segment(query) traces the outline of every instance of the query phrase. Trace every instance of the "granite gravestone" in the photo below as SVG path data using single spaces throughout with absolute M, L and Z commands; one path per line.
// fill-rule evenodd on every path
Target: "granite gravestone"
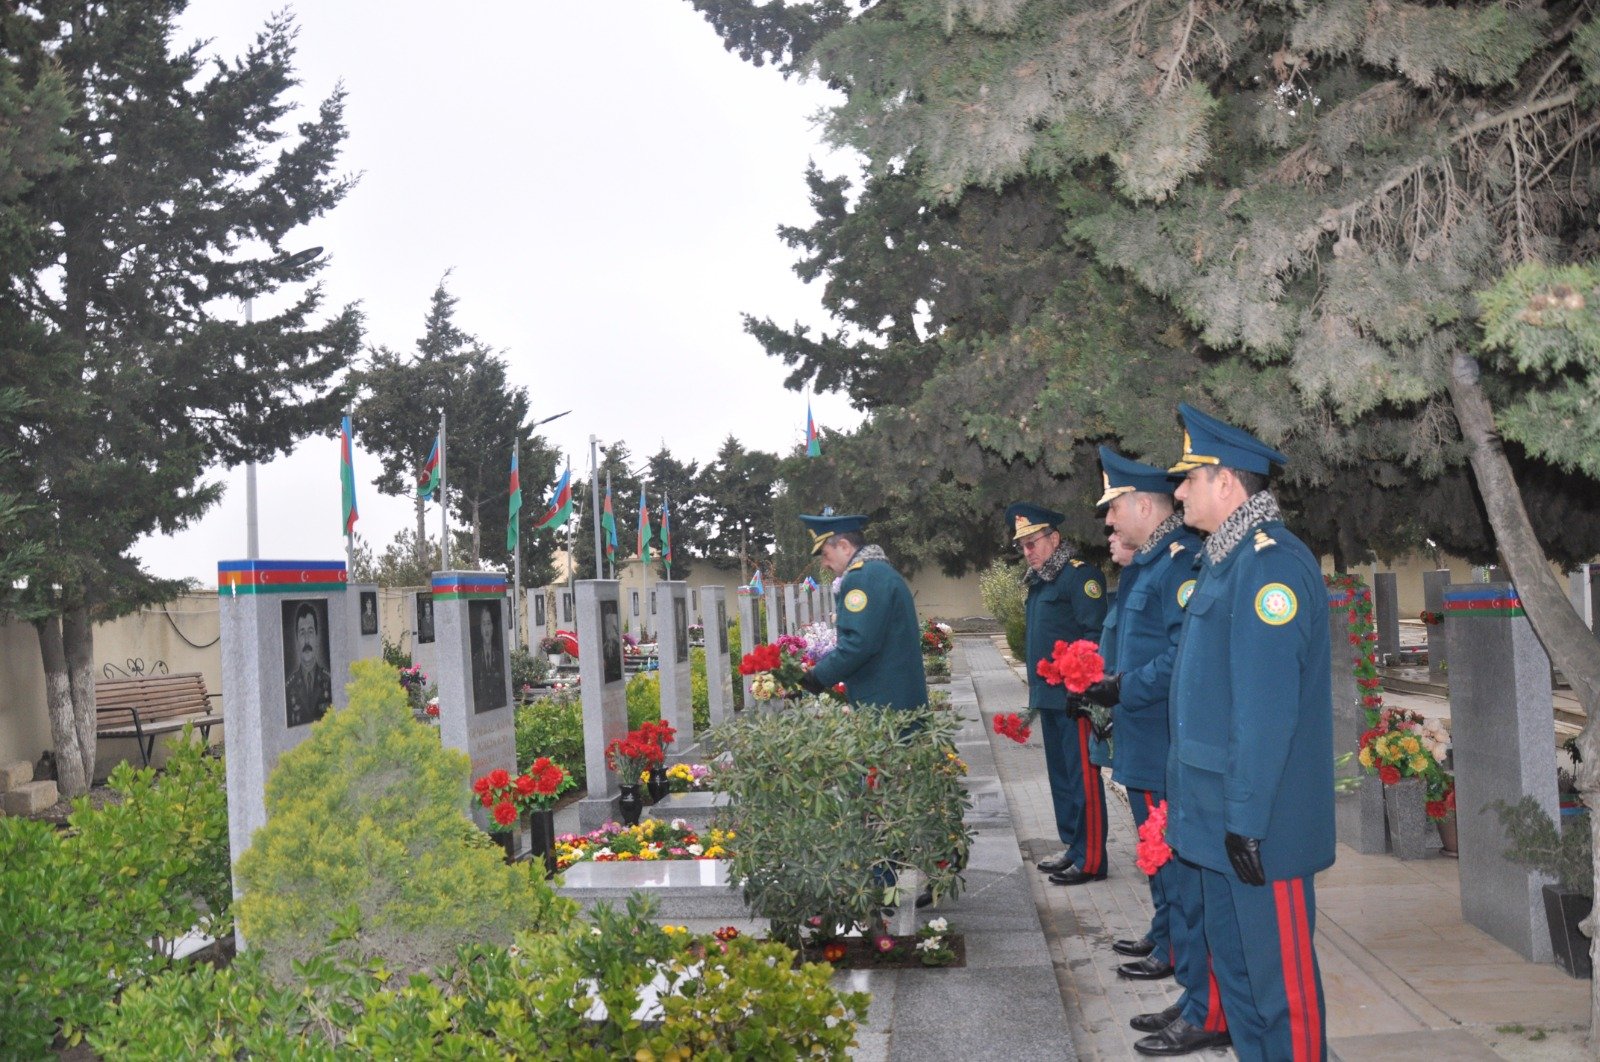
M 1397 575 L 1393 572 L 1379 572 L 1374 574 L 1374 613 L 1378 636 L 1377 651 L 1380 664 L 1386 664 L 1399 659 L 1400 648 Z
M 1580 564 L 1569 573 L 1569 596 L 1574 608 L 1587 626 L 1592 630 L 1596 630 L 1595 581 L 1600 572 L 1600 564 Z
M 346 569 L 344 561 L 278 561 L 252 560 L 219 562 L 218 577 L 224 730 L 227 737 L 226 776 L 231 860 L 236 861 L 249 846 L 253 833 L 266 821 L 265 784 L 280 756 L 310 736 L 312 725 L 331 708 L 344 707 L 351 647 L 346 601 Z
M 1464 918 L 1532 961 L 1551 962 L 1553 953 L 1544 913 L 1540 874 L 1502 857 L 1508 841 L 1496 814 L 1485 809 L 1496 800 L 1514 804 L 1528 794 L 1556 821 L 1560 822 L 1556 780 L 1550 663 L 1526 616 L 1517 592 L 1510 583 L 1456 584 L 1442 594 L 1451 666 L 1452 751 L 1456 786 L 1461 905 Z
M 707 584 L 699 589 L 700 617 L 703 633 L 708 693 L 709 723 L 714 727 L 733 718 L 730 650 L 725 587 Z
M 436 627 L 433 595 L 430 589 L 411 594 L 409 616 L 412 636 L 411 657 L 414 666 L 421 668 L 430 683 L 436 682 Z
M 352 660 L 380 657 L 382 652 L 382 643 L 380 613 L 378 604 L 379 590 L 377 584 L 348 584 L 345 600 Z
M 450 571 L 433 573 L 432 600 L 437 652 L 435 681 L 439 692 L 439 725 L 442 744 L 468 754 L 473 780 L 499 767 L 515 775 L 517 764 L 508 657 L 507 618 L 509 606 L 505 576 L 496 573 Z M 474 802 L 473 815 L 480 826 L 487 826 L 486 810 Z
M 622 649 L 619 583 L 614 580 L 581 580 L 575 584 L 577 640 L 580 649 L 579 666 L 588 797 L 578 803 L 580 829 L 591 830 L 619 817 L 619 779 L 606 766 L 606 746 L 624 736 L 628 729 Z
M 1434 624 L 1425 624 L 1428 658 L 1428 678 L 1431 683 L 1448 685 L 1448 646 L 1446 634 L 1448 619 L 1444 604 L 1444 596 L 1451 583 L 1451 573 L 1446 569 L 1423 572 L 1424 606 L 1426 611 L 1437 616 L 1445 616 L 1445 622 Z
M 688 622 L 688 585 L 682 581 L 662 581 L 651 594 L 659 608 L 654 620 L 657 630 L 658 668 L 661 715 L 676 731 L 676 738 L 665 750 L 669 763 L 681 761 L 693 751 L 696 740 L 692 707 Z
M 748 586 L 740 586 L 737 593 L 737 601 L 740 629 L 739 643 L 731 647 L 741 661 L 762 641 L 760 618 L 760 600 Z M 751 688 L 752 676 L 742 674 L 742 705 L 746 711 L 754 705 Z
M 1343 592 L 1330 590 L 1331 673 L 1335 757 L 1351 753 L 1349 759 L 1335 766 L 1336 778 L 1356 778 L 1351 788 L 1335 792 L 1336 839 L 1362 853 L 1379 854 L 1389 851 L 1382 782 L 1375 776 L 1368 775 L 1357 761 L 1361 737 L 1367 728 L 1361 690 L 1356 684 L 1353 657 L 1361 648 L 1351 647 Z

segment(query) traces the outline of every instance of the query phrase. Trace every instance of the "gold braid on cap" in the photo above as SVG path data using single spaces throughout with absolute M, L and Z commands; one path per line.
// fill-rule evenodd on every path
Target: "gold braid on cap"
M 1178 462 L 1167 471 L 1172 473 L 1186 472 L 1199 467 L 1209 465 L 1220 465 L 1220 459 L 1214 456 L 1203 455 L 1194 453 L 1190 433 L 1185 429 L 1183 447 L 1183 455 Z
M 1135 492 L 1136 488 L 1132 486 L 1113 487 L 1110 483 L 1108 473 L 1103 471 L 1102 476 L 1104 493 L 1096 503 L 1096 507 L 1108 505 L 1112 500 L 1124 494 Z
M 810 531 L 813 541 L 811 551 L 811 555 L 815 555 L 819 553 L 835 532 L 829 531 L 820 532 Z
M 1019 513 L 1015 519 L 1015 529 L 1013 541 L 1019 540 L 1040 531 L 1053 530 L 1053 526 L 1049 524 L 1032 522 L 1027 516 Z

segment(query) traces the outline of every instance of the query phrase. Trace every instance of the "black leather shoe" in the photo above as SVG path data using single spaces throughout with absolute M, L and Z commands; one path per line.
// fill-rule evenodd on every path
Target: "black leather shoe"
M 1135 1050 L 1144 1055 L 1163 1056 L 1173 1056 L 1182 1055 L 1209 1048 L 1231 1045 L 1231 1035 L 1227 1032 L 1207 1032 L 1202 1028 L 1191 1024 L 1179 1017 L 1159 1032 L 1142 1038 L 1135 1042 Z
M 1154 952 L 1155 944 L 1149 937 L 1142 937 L 1137 939 L 1119 939 L 1113 942 L 1112 949 L 1117 953 L 1134 958 L 1142 958 Z
M 1174 1021 L 1178 1019 L 1181 1013 L 1181 1003 L 1176 1003 L 1159 1012 L 1140 1014 L 1131 1019 L 1129 1023 L 1132 1028 L 1138 1031 L 1149 1033 L 1155 1033 L 1163 1030 Z
M 1050 875 L 1048 879 L 1051 884 L 1067 886 L 1081 884 L 1086 882 L 1104 880 L 1107 874 L 1103 871 L 1097 875 L 1090 875 L 1075 867 L 1070 867 L 1062 871 Z
M 1039 861 L 1036 865 L 1037 870 L 1047 873 L 1055 873 L 1067 870 L 1073 864 L 1067 852 L 1063 850 L 1055 855 Z
M 1117 973 L 1121 978 L 1140 980 L 1158 980 L 1174 975 L 1174 966 L 1156 959 L 1147 957 L 1134 962 L 1117 966 Z

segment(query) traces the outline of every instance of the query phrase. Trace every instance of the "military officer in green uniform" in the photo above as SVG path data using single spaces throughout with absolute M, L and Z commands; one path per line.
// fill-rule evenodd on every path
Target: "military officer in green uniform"
M 813 538 L 812 554 L 842 581 L 838 589 L 837 645 L 806 674 L 803 685 L 813 693 L 843 682 L 851 705 L 905 710 L 925 708 L 928 698 L 918 621 L 910 589 L 879 546 L 867 544 L 863 532 L 866 516 L 825 514 L 800 516 Z
M 1304 1062 L 1327 1058 L 1325 1006 L 1314 942 L 1316 919 L 1314 875 L 1332 864 L 1335 856 L 1330 638 L 1327 591 L 1316 555 L 1287 529 L 1266 480 L 1273 466 L 1287 459 L 1247 433 L 1187 405 L 1179 405 L 1185 429 L 1183 456 L 1171 471 L 1186 474 L 1176 493 L 1188 525 L 1207 534 L 1195 587 L 1189 597 L 1171 680 L 1172 750 L 1168 771 L 1168 840 L 1181 858 L 1199 867 L 1205 933 L 1237 1055 L 1242 1062 Z
M 1103 579 L 1099 570 L 1078 559 L 1056 530 L 1065 515 L 1034 504 L 1019 502 L 1007 508 L 1006 523 L 1026 562 L 1026 650 L 1030 708 L 1038 711 L 1058 836 L 1065 850 L 1036 864 L 1056 885 L 1075 885 L 1106 877 L 1106 826 L 1104 788 L 1099 767 L 1090 761 L 1091 726 L 1087 714 L 1069 706 L 1066 688 L 1047 683 L 1037 672 L 1037 662 L 1051 655 L 1057 641 L 1099 640 L 1107 606 Z

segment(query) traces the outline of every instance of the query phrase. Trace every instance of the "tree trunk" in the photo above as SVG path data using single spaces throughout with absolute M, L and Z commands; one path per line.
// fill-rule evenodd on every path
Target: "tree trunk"
M 94 777 L 97 753 L 95 697 L 93 667 L 93 625 L 89 610 L 85 607 L 68 609 L 62 618 L 62 639 L 77 730 L 78 743 L 85 776 L 91 783 Z
M 481 570 L 481 520 L 479 503 L 475 500 L 472 504 L 472 570 Z
M 1600 808 L 1600 668 L 1600 642 L 1581 620 L 1552 571 L 1535 536 L 1494 423 L 1493 411 L 1481 387 L 1477 363 L 1468 353 L 1456 353 L 1448 386 L 1456 417 L 1469 448 L 1469 457 L 1501 557 L 1510 573 L 1532 627 L 1553 663 L 1570 683 L 1585 712 L 1585 724 L 1576 742 L 1581 755 L 1576 783 L 1587 807 Z M 1598 977 L 1591 985 L 1591 1050 L 1600 1047 L 1600 981 Z M 1595 944 L 1596 916 L 1593 910 L 1582 926 L 1591 939 L 1591 957 L 1600 959 Z M 1589 815 L 1591 835 L 1600 850 L 1600 814 Z M 1596 891 L 1600 894 L 1600 874 L 1596 874 Z
M 61 622 L 56 616 L 50 616 L 34 622 L 40 648 L 41 660 L 45 674 L 46 700 L 56 761 L 58 789 L 62 797 L 70 798 L 86 794 L 92 780 L 92 747 L 88 767 L 80 741 L 67 655 L 63 643 Z

